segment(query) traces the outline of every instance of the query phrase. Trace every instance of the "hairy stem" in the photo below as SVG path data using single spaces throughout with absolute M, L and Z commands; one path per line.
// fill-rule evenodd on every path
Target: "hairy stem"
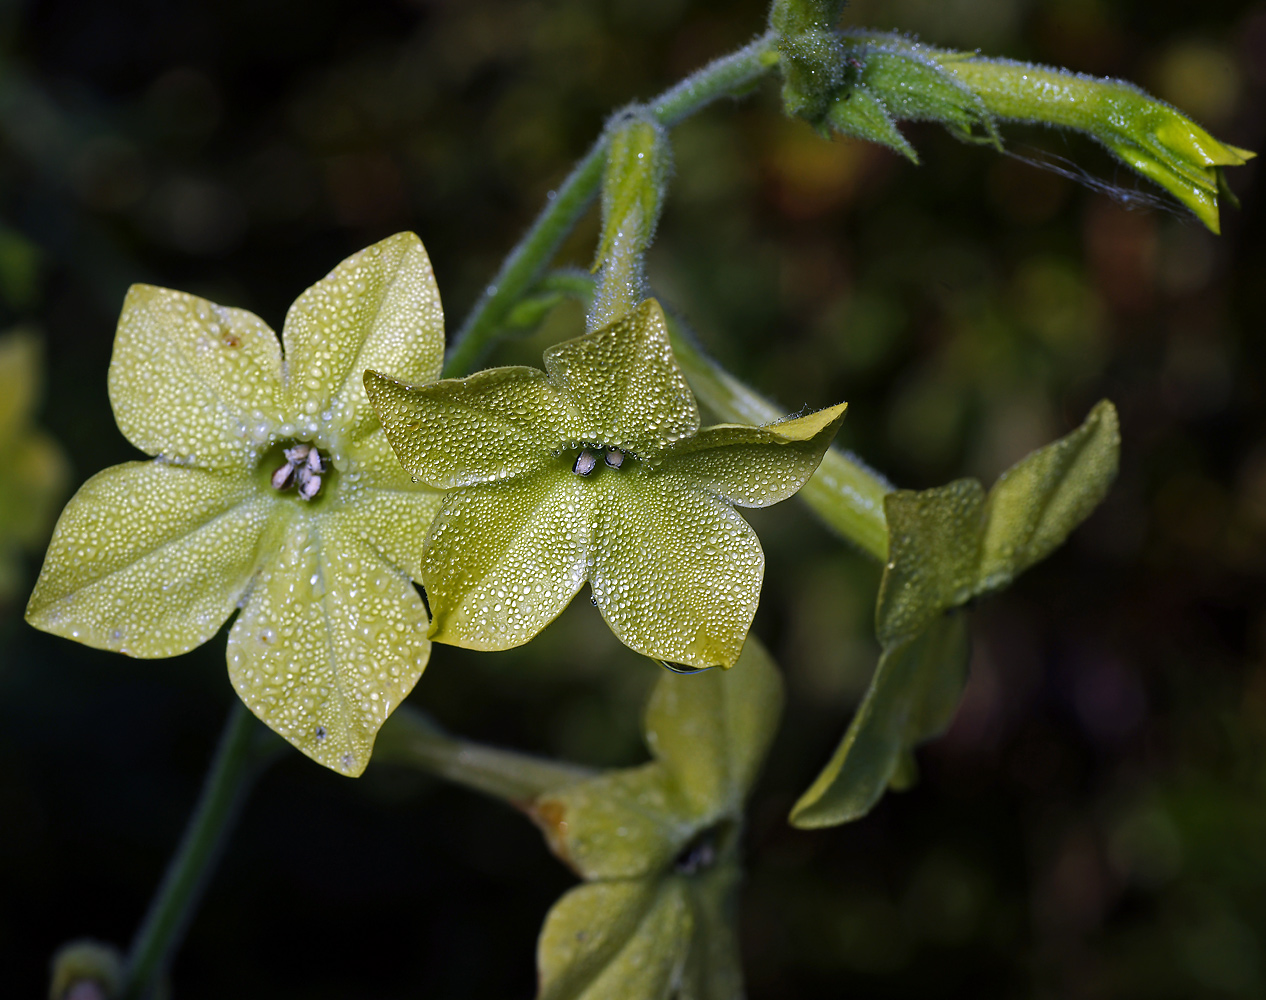
M 444 368 L 445 377 L 465 374 L 473 369 L 493 342 L 503 333 L 506 315 L 516 302 L 535 283 L 569 233 L 587 211 L 601 183 L 609 138 L 605 132 L 581 159 L 504 262 L 491 284 L 487 287 L 456 334 Z M 769 32 L 743 48 L 709 64 L 648 103 L 649 112 L 659 124 L 669 128 L 722 97 L 742 94 L 778 64 L 777 37 Z
M 144 921 L 132 942 L 121 996 L 122 1000 L 140 1000 L 152 994 L 157 978 L 163 973 L 195 910 L 219 852 L 234 823 L 241 804 L 258 771 L 258 723 L 241 702 L 235 699 L 195 810 L 187 826 L 184 837 L 165 874 Z

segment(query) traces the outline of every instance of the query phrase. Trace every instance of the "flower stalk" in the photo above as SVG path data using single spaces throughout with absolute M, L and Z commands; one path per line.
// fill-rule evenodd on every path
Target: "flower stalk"
M 273 743 L 241 702 L 235 699 L 196 807 L 177 852 L 173 856 L 144 921 L 135 936 L 128 957 L 120 1000 L 142 1000 L 152 994 L 155 985 L 179 944 L 202 895 L 218 855 L 232 829 L 244 801 L 264 762 L 265 747 Z

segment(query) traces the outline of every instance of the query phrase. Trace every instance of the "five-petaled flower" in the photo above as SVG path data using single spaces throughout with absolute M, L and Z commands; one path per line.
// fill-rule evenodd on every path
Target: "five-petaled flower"
M 757 605 L 765 561 L 757 537 L 733 506 L 767 506 L 792 496 L 813 473 L 844 415 L 844 404 L 762 427 L 723 425 L 701 428 L 698 407 L 672 352 L 663 311 L 652 299 L 595 333 L 556 345 L 544 354 L 545 369 L 506 367 L 418 386 L 371 371 L 365 375 L 369 395 L 406 470 L 447 494 L 424 543 L 422 577 L 432 612 L 432 638 L 475 649 L 502 649 L 525 643 L 561 612 L 586 581 L 609 627 L 625 644 L 649 657 L 695 669 L 732 665 L 739 656 Z
M 230 679 L 248 708 L 305 754 L 346 774 L 362 772 L 381 724 L 415 684 L 429 658 L 428 615 L 412 581 L 420 578 L 419 542 L 439 507 L 440 495 L 402 471 L 365 396 L 361 372 L 368 366 L 401 369 L 416 381 L 438 378 L 443 356 L 442 312 L 431 266 L 418 237 L 405 232 L 349 257 L 292 304 L 281 340 L 253 314 L 159 287 L 134 285 L 124 303 L 109 373 L 110 399 L 118 425 L 130 442 L 155 458 L 105 469 L 83 485 L 61 516 L 26 616 L 32 625 L 91 645 L 142 657 L 176 656 L 206 641 L 240 607 L 227 641 Z

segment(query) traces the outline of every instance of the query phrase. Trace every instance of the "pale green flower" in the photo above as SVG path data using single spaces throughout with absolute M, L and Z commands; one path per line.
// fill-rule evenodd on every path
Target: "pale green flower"
M 297 300 L 287 314 L 281 344 L 269 326 L 250 313 L 163 288 L 134 285 L 124 303 L 109 373 L 110 398 L 118 426 L 134 445 L 156 458 L 107 468 L 85 484 L 62 513 L 26 616 L 34 626 L 95 646 L 141 657 L 174 656 L 207 641 L 238 608 L 227 646 L 230 677 L 243 702 L 262 720 L 313 759 L 350 775 L 366 766 L 378 728 L 416 683 L 429 657 L 428 616 L 412 581 L 419 578 L 419 543 L 440 504 L 440 495 L 402 471 L 366 398 L 361 375 L 366 366 L 389 367 L 421 381 L 439 376 L 443 351 L 442 310 L 429 260 L 417 236 L 405 232 L 349 257 Z
M 672 352 L 663 312 L 650 300 L 600 331 L 552 347 L 544 354 L 545 370 L 509 366 L 420 386 L 367 371 L 366 387 L 404 467 L 426 483 L 449 492 L 423 547 L 423 580 L 433 615 L 432 638 L 475 649 L 505 649 L 528 641 L 557 615 L 587 581 L 597 607 L 621 642 L 650 657 L 695 669 L 732 665 L 739 655 L 758 602 L 765 560 L 758 539 L 733 506 L 770 506 L 794 494 L 813 473 L 844 415 L 844 404 L 762 427 L 720 425 L 701 429 L 697 404 Z
M 43 384 L 39 342 L 30 333 L 12 332 L 0 338 L 0 602 L 7 602 L 19 588 L 21 550 L 37 550 L 46 538 L 57 507 L 70 484 L 66 458 L 57 443 L 33 425 L 32 416 Z

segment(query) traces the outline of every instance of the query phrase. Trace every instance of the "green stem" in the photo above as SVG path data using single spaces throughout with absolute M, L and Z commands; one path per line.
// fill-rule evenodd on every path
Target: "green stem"
M 194 813 L 187 826 L 182 843 L 171 861 L 144 921 L 132 942 L 121 999 L 138 1000 L 150 995 L 185 930 L 201 896 L 217 854 L 233 824 L 241 804 L 256 774 L 259 755 L 254 752 L 257 723 L 249 711 L 235 699 Z
M 502 334 L 507 313 L 547 267 L 565 238 L 587 211 L 601 183 L 609 138 L 605 132 L 582 158 L 504 262 L 493 282 L 487 287 L 456 334 L 444 368 L 444 376 L 464 375 L 473 369 L 493 342 Z M 737 95 L 749 89 L 778 63 L 777 37 L 769 32 L 747 46 L 713 62 L 649 102 L 649 112 L 662 125 L 669 128 L 722 97 Z
M 403 705 L 385 724 L 379 734 L 375 747 L 374 760 L 409 766 L 515 804 L 529 802 L 544 793 L 592 776 L 596 772 L 579 766 L 488 746 L 450 736 L 420 712 Z

